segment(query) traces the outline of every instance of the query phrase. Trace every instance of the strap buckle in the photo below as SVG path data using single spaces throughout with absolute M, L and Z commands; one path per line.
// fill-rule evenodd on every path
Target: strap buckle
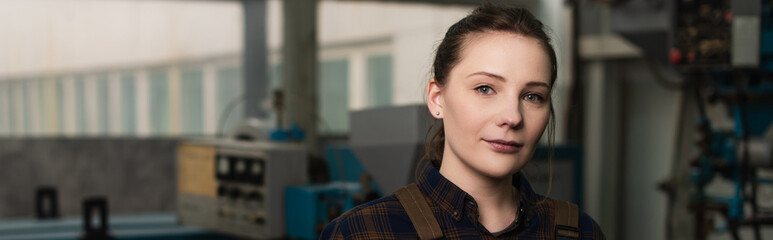
M 576 227 L 572 227 L 563 225 L 556 225 L 556 239 L 559 240 L 580 239 L 580 229 Z

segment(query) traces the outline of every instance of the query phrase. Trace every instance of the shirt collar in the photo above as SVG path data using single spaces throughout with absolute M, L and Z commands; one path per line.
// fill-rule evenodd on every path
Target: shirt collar
M 475 202 L 472 197 L 440 174 L 438 168 L 431 163 L 427 163 L 423 168 L 421 172 L 417 177 L 417 184 L 419 188 L 426 196 L 434 201 L 434 205 L 445 211 L 459 221 L 463 215 L 465 203 L 470 201 Z M 532 205 L 536 204 L 540 197 L 534 191 L 524 176 L 520 172 L 513 175 L 513 185 L 520 191 L 519 199 L 521 208 L 526 210 L 524 215 L 519 216 L 519 222 L 529 222 L 534 212 Z

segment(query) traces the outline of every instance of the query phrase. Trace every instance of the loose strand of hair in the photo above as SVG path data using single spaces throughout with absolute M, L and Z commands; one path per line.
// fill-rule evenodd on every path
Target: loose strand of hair
M 418 180 L 418 175 L 420 171 L 424 166 L 424 164 L 432 164 L 436 160 L 440 161 L 442 154 L 441 150 L 443 146 L 439 144 L 444 144 L 444 138 L 443 133 L 444 129 L 441 121 L 434 119 L 430 126 L 425 134 L 425 139 L 427 139 L 425 143 L 425 151 L 422 157 L 416 165 L 416 167 L 414 170 L 414 180 Z M 434 133 L 433 133 L 431 137 L 427 138 L 436 126 L 438 126 Z
M 548 199 L 551 193 L 552 189 L 554 174 L 554 169 L 553 165 L 555 142 L 555 122 L 554 120 L 555 116 L 553 108 L 551 103 L 550 111 L 550 115 L 549 119 L 547 132 L 548 142 L 548 153 L 549 171 L 548 188 L 544 198 L 537 202 L 541 204 Z

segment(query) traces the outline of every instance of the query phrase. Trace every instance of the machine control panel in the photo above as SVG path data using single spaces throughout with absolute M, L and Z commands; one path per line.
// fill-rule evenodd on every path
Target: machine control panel
M 225 140 L 216 141 L 192 141 L 180 144 L 178 158 L 179 189 L 178 194 L 178 215 L 182 224 L 188 224 L 240 237 L 253 239 L 280 238 L 285 234 L 284 203 L 284 190 L 286 186 L 308 183 L 306 156 L 306 151 L 298 147 L 269 143 L 248 143 Z

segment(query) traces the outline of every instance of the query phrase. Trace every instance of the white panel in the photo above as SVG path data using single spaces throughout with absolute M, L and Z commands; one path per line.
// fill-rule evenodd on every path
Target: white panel
M 349 97 L 349 110 L 359 110 L 366 107 L 367 101 L 366 95 L 367 91 L 366 79 L 367 73 L 366 56 L 361 52 L 355 52 L 350 55 L 349 60 Z
M 216 66 L 210 63 L 203 66 L 203 98 L 204 129 L 204 133 L 210 135 L 216 134 L 217 122 L 218 116 L 216 112 L 217 99 L 216 70 Z
M 180 70 L 179 66 L 175 66 L 168 67 L 168 80 L 169 114 L 169 135 L 179 135 L 181 130 L 181 89 Z
M 137 71 L 136 72 L 136 118 L 137 130 L 136 135 L 141 136 L 145 136 L 149 135 L 150 131 L 149 106 L 149 95 L 148 82 L 149 78 L 148 73 L 146 69 L 142 69 Z
M 732 63 L 733 67 L 743 67 L 754 68 L 759 65 L 760 57 L 760 16 L 746 16 L 734 15 L 732 22 L 732 47 L 731 51 Z

